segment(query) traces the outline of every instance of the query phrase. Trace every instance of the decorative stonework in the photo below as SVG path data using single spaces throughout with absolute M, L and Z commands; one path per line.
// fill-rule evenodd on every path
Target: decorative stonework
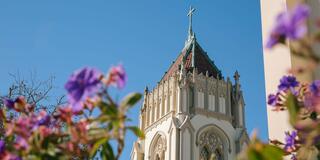
M 153 138 L 150 148 L 149 147 L 150 152 L 149 159 L 152 160 L 164 160 L 165 158 L 165 153 L 167 148 L 166 141 L 166 136 L 165 138 L 164 133 L 158 132 Z
M 214 131 L 209 131 L 211 130 L 204 132 L 200 135 L 199 141 L 199 145 L 203 147 L 205 146 L 208 149 L 209 153 L 214 153 L 216 150 L 223 151 L 224 149 L 223 143 L 220 137 L 218 137 Z

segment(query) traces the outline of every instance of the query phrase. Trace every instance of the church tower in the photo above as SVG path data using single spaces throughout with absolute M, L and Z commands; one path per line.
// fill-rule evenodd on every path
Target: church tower
M 192 29 L 192 16 L 195 10 L 194 8 L 190 7 L 189 15 L 189 28 L 188 37 L 181 52 L 169 68 L 155 88 L 150 90 L 146 87 L 144 94 L 144 98 L 140 113 L 140 128 L 145 134 L 145 139 L 139 139 L 134 143 L 131 154 L 131 160 L 209 160 L 211 156 L 216 160 L 233 160 L 238 152 L 248 143 L 249 139 L 246 131 L 244 110 L 245 104 L 239 79 L 241 75 L 236 71 L 234 75 L 234 85 L 231 81 L 229 77 L 225 79 L 218 68 L 201 47 L 196 38 L 195 34 Z

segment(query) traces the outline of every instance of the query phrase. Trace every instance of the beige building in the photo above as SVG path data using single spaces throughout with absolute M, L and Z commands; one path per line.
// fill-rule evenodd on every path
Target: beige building
M 217 160 L 234 160 L 236 155 L 249 141 L 248 136 L 246 131 L 244 109 L 245 105 L 240 85 L 238 71 L 234 75 L 234 85 L 231 81 L 229 77 L 225 79 L 217 67 L 200 46 L 192 29 L 192 14 L 194 10 L 192 7 L 188 15 L 190 17 L 189 34 L 184 47 L 173 64 L 169 68 L 156 87 L 151 90 L 145 88 L 144 99 L 140 114 L 140 127 L 146 135 L 145 139 L 139 139 L 134 143 L 131 154 L 131 160 L 207 160 L 211 155 Z
M 288 70 L 293 67 L 305 66 L 308 65 L 308 62 L 301 58 L 291 54 L 290 49 L 285 46 L 277 46 L 272 49 L 268 49 L 264 48 L 263 51 L 264 63 L 265 77 L 266 97 L 271 93 L 275 93 L 281 77 L 288 74 Z M 307 24 L 309 33 L 315 32 L 317 27 L 315 25 L 316 18 L 320 16 L 320 0 L 304 0 L 300 1 L 296 0 L 260 0 L 262 29 L 263 45 L 265 45 L 269 36 L 269 34 L 274 24 L 276 16 L 281 12 L 288 10 L 295 6 L 296 3 L 301 2 L 308 3 L 312 10 L 311 15 L 309 19 Z M 284 132 L 292 130 L 289 124 L 288 120 L 288 116 L 286 112 L 277 112 L 271 111 L 271 107 L 267 106 L 269 139 L 277 139 L 283 141 L 285 136 Z M 296 75 L 299 81 L 308 82 L 316 78 L 319 79 L 319 73 L 309 72 L 305 72 L 307 73 Z M 315 51 L 319 51 L 319 46 L 314 46 Z

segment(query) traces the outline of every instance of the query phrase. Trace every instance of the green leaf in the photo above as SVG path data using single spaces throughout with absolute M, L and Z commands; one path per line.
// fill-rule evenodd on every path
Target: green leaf
M 248 160 L 263 160 L 262 156 L 255 150 L 251 149 L 248 151 Z
M 290 93 L 287 98 L 285 103 L 287 107 L 289 114 L 290 119 L 290 123 L 293 125 L 295 125 L 295 124 L 298 119 L 298 114 L 300 110 L 300 106 L 299 106 L 297 98 L 292 94 Z
M 101 103 L 101 105 L 99 107 L 101 111 L 102 112 L 106 115 L 112 116 L 116 116 L 118 113 L 118 111 L 117 106 L 112 105 L 105 103 Z
M 100 154 L 102 158 L 102 159 L 109 160 L 114 160 L 115 158 L 113 151 L 113 150 L 112 146 L 108 143 L 104 143 L 106 144 L 103 144 L 101 154 Z
M 95 143 L 94 144 L 90 152 L 90 157 L 93 158 L 96 154 L 98 150 L 100 147 L 101 146 L 106 143 L 108 142 L 109 138 L 102 138 Z
M 257 139 L 253 139 L 247 148 L 246 148 L 239 154 L 237 159 L 240 160 L 282 160 L 284 155 L 284 151 L 280 148 L 276 146 L 266 143 L 264 143 Z
M 127 126 L 129 127 L 125 127 L 130 130 L 138 137 L 144 139 L 145 137 L 144 133 L 137 127 L 135 126 Z
M 122 100 L 121 105 L 123 107 L 131 107 L 133 106 L 141 99 L 142 95 L 143 94 L 137 93 L 132 93 L 128 95 Z
M 264 149 L 263 153 L 262 153 L 265 160 L 282 160 L 283 158 L 283 150 L 278 147 L 271 145 L 266 145 Z

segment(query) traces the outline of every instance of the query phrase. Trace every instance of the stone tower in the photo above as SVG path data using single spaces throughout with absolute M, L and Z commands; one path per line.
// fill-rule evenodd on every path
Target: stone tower
M 195 9 L 191 8 L 188 14 L 190 20 L 188 37 L 181 52 L 163 76 L 158 84 L 151 90 L 145 89 L 143 102 L 140 112 L 140 127 L 147 137 L 143 140 L 139 139 L 134 143 L 131 154 L 131 160 L 207 160 L 212 156 L 217 160 L 233 160 L 242 147 L 248 143 L 248 137 L 246 131 L 244 109 L 245 105 L 240 85 L 238 71 L 234 75 L 234 83 L 233 85 L 229 77 L 225 80 L 222 75 L 221 72 L 197 42 L 195 34 L 192 30 L 192 15 Z

